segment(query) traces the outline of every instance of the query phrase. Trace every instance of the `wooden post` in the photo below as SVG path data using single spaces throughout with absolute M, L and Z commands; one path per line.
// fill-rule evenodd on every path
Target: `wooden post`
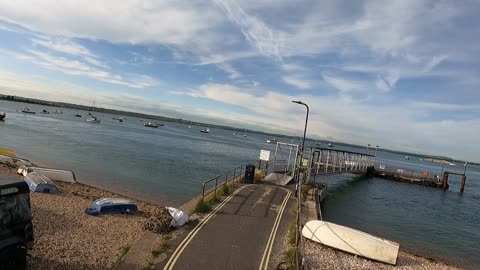
M 445 191 L 448 187 L 447 188 L 448 183 L 448 176 L 449 176 L 448 172 L 444 172 L 442 184 L 442 187 Z
M 460 192 L 462 192 L 463 194 L 464 190 L 466 181 L 466 175 L 464 175 L 463 174 L 461 183 Z

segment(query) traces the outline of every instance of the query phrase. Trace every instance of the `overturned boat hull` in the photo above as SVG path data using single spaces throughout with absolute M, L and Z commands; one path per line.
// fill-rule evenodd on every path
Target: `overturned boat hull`
M 399 244 L 380 238 L 374 236 L 361 231 L 329 222 L 317 220 L 313 220 L 306 223 L 302 230 L 302 235 L 306 238 L 330 247 L 367 258 L 386 263 L 396 265 L 399 248 Z

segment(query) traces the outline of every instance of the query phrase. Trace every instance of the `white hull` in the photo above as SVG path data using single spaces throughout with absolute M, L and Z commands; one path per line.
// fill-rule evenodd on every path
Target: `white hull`
M 331 247 L 353 254 L 394 265 L 396 264 L 400 244 L 379 238 L 361 231 L 328 222 L 316 220 L 313 220 L 306 223 L 302 230 L 302 235 L 306 238 L 325 245 Z
M 17 171 L 18 173 L 24 175 L 25 177 L 28 173 L 32 172 L 36 172 L 37 173 L 45 176 L 52 180 L 67 182 L 73 183 L 77 182 L 76 179 L 75 175 L 72 171 L 55 169 L 48 168 L 36 167 L 20 166 Z

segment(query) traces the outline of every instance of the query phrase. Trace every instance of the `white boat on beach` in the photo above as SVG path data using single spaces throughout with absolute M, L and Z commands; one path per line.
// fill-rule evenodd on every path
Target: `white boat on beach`
M 397 243 L 374 236 L 361 231 L 329 222 L 317 220 L 313 220 L 306 223 L 302 230 L 302 235 L 306 238 L 330 247 L 338 249 L 346 252 L 389 264 L 396 265 L 399 248 L 399 244 Z
M 65 182 L 76 183 L 76 178 L 75 174 L 71 171 L 58 169 L 29 166 L 22 165 L 18 167 L 17 172 L 19 174 L 25 176 L 32 172 L 35 172 L 41 175 L 43 175 L 47 177 L 52 180 Z

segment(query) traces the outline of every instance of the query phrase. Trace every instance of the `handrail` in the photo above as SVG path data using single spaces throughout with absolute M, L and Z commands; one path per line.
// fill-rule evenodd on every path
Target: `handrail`
M 236 178 L 240 176 L 242 176 L 242 172 L 244 172 L 247 165 L 254 164 L 256 163 L 252 162 L 249 162 L 251 163 L 246 163 L 239 166 L 235 168 L 225 172 L 207 181 L 203 182 L 202 187 L 202 201 L 204 200 L 205 196 L 209 195 L 210 193 L 215 192 L 215 198 L 217 193 L 217 189 L 225 185 L 230 181 L 232 181 L 232 185 L 234 186 Z M 210 188 L 209 190 L 205 191 L 205 188 L 207 184 L 212 182 L 215 181 L 215 185 L 214 188 Z M 225 177 L 224 182 L 219 185 L 218 184 L 218 180 L 222 177 L 223 180 L 223 176 Z M 230 175 L 234 176 L 233 177 L 229 179 L 228 176 Z

